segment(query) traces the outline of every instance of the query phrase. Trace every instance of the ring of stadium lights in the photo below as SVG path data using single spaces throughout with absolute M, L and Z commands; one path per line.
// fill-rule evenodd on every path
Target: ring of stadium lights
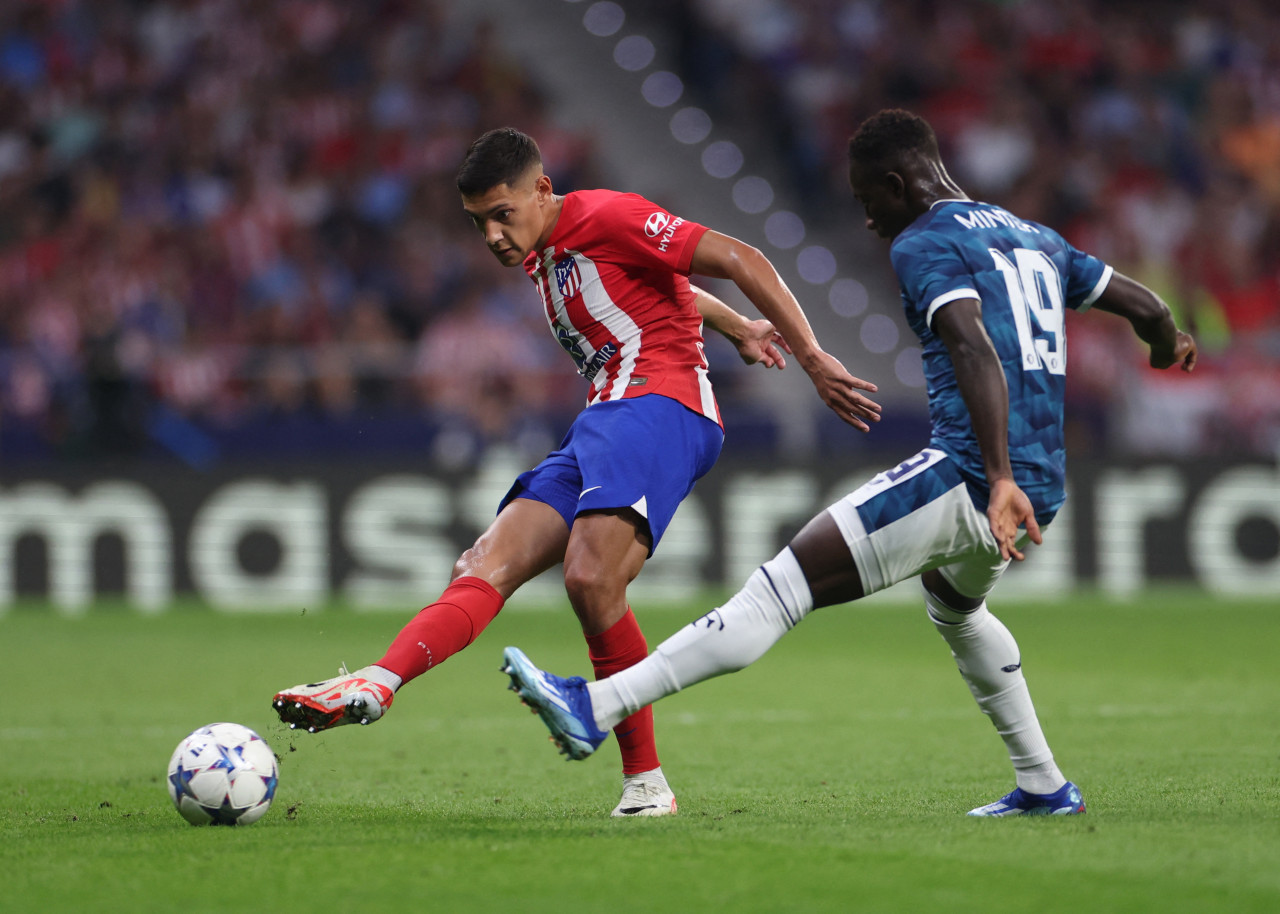
M 796 269 L 801 278 L 814 286 L 828 286 L 828 305 L 836 316 L 850 321 L 868 310 L 869 294 L 861 281 L 839 275 L 839 263 L 833 252 L 822 245 L 808 245 L 796 254 Z M 776 197 L 768 179 L 748 174 L 732 184 L 731 199 L 740 212 L 760 216 L 769 211 Z M 859 340 L 866 351 L 882 355 L 895 350 L 901 341 L 897 325 L 890 316 L 874 312 L 863 317 L 859 330 Z M 723 180 L 736 176 L 745 164 L 745 156 L 737 145 L 728 140 L 713 140 L 702 151 L 701 162 L 707 175 Z M 712 135 L 714 124 L 710 116 L 700 108 L 689 106 L 677 110 L 668 123 L 673 138 L 685 145 L 700 145 Z M 799 247 L 807 231 L 802 217 L 787 210 L 777 210 L 764 217 L 764 233 L 772 245 L 782 251 Z M 613 57 L 615 64 L 624 71 L 639 73 L 651 66 L 657 55 L 653 42 L 643 35 L 626 35 L 615 43 Z M 641 97 L 654 108 L 667 108 L 679 102 L 685 86 L 678 75 L 664 69 L 647 74 L 641 85 Z M 586 9 L 582 21 L 585 31 L 597 37 L 611 37 L 622 30 L 627 16 L 623 8 L 612 0 L 600 0 Z M 916 389 L 925 385 L 917 346 L 905 345 L 894 358 L 894 372 L 899 383 Z M 565 0 L 575 4 L 582 0 Z
M 625 23 L 626 14 L 622 7 L 612 0 L 600 0 L 589 7 L 584 14 L 583 19 L 584 28 L 590 33 L 598 37 L 610 37 L 620 31 Z

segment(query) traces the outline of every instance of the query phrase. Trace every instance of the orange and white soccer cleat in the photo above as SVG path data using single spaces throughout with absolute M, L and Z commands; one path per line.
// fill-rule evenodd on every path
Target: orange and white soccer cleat
M 371 668 L 365 668 L 349 674 L 344 666 L 337 677 L 317 683 L 299 685 L 278 693 L 273 697 L 272 706 L 283 722 L 288 723 L 291 729 L 303 729 L 313 733 L 350 723 L 369 724 L 381 718 L 393 702 L 394 692 L 390 687 L 366 677 Z
M 677 801 L 666 780 L 661 768 L 650 771 L 624 777 L 621 799 L 611 815 L 615 817 L 647 817 L 671 815 L 677 813 Z

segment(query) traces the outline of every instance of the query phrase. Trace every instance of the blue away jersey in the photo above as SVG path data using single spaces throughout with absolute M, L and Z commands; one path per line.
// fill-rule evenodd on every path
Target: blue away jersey
M 981 455 L 947 349 L 932 327 L 934 314 L 951 302 L 967 298 L 980 299 L 984 324 L 1002 363 L 1010 395 L 1008 447 L 1015 480 L 1031 499 L 1039 522 L 1047 523 L 1065 500 L 1064 392 L 1066 363 L 1065 308 L 1084 310 L 1103 292 L 1112 274 L 1110 266 L 1074 248 L 1052 229 L 1020 219 L 996 206 L 968 200 L 940 200 L 895 239 L 890 250 L 908 322 L 921 341 L 931 420 L 931 445 L 945 452 L 955 461 L 983 507 L 989 494 Z

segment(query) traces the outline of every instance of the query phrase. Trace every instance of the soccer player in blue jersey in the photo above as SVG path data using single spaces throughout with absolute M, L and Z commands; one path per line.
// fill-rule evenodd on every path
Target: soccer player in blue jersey
M 1015 773 L 1016 789 L 969 815 L 1076 814 L 1086 811 L 1081 791 L 1059 771 L 1039 723 L 1025 682 L 1018 646 L 1006 627 L 987 609 L 986 598 L 1011 560 L 1022 560 L 1027 542 L 1038 543 L 1064 501 L 1064 309 L 1107 311 L 1125 318 L 1149 349 L 1152 367 L 1194 369 L 1198 353 L 1192 337 L 1178 329 L 1167 305 L 1151 291 L 1069 244 L 1056 231 L 968 197 L 947 173 L 931 125 L 906 110 L 885 110 L 865 121 L 849 142 L 849 180 L 866 211 L 866 226 L 888 240 L 908 321 L 922 343 L 932 428 L 928 447 L 839 500 L 809 522 L 782 552 L 759 568 L 733 598 L 664 641 L 645 661 L 603 680 L 563 679 L 540 670 L 517 648 L 506 649 L 504 667 L 522 700 L 539 712 L 563 753 L 578 759 L 590 755 L 617 721 L 639 708 L 697 682 L 745 667 L 763 654 L 813 609 L 851 601 L 919 575 L 928 615 L 946 642 L 970 690 L 1006 745 Z

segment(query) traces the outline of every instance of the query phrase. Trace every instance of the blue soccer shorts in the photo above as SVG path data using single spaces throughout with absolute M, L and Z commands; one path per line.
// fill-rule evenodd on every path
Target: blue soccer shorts
M 894 468 L 878 475 L 828 508 L 843 536 L 861 576 L 865 594 L 871 594 L 932 569 L 937 569 L 958 593 L 974 599 L 987 596 L 1011 561 L 1002 557 L 984 510 L 979 510 L 961 474 L 950 458 L 939 449 L 927 448 Z M 1024 530 L 1017 541 L 1022 550 L 1030 539 Z M 1041 523 L 1042 533 L 1049 526 Z
M 544 502 L 559 511 L 569 528 L 581 512 L 631 507 L 648 523 L 652 555 L 678 507 L 694 485 L 714 465 L 723 445 L 723 431 L 717 423 L 660 394 L 642 396 L 589 405 L 575 420 L 559 447 L 532 469 L 520 475 L 503 499 L 499 511 L 517 497 Z

